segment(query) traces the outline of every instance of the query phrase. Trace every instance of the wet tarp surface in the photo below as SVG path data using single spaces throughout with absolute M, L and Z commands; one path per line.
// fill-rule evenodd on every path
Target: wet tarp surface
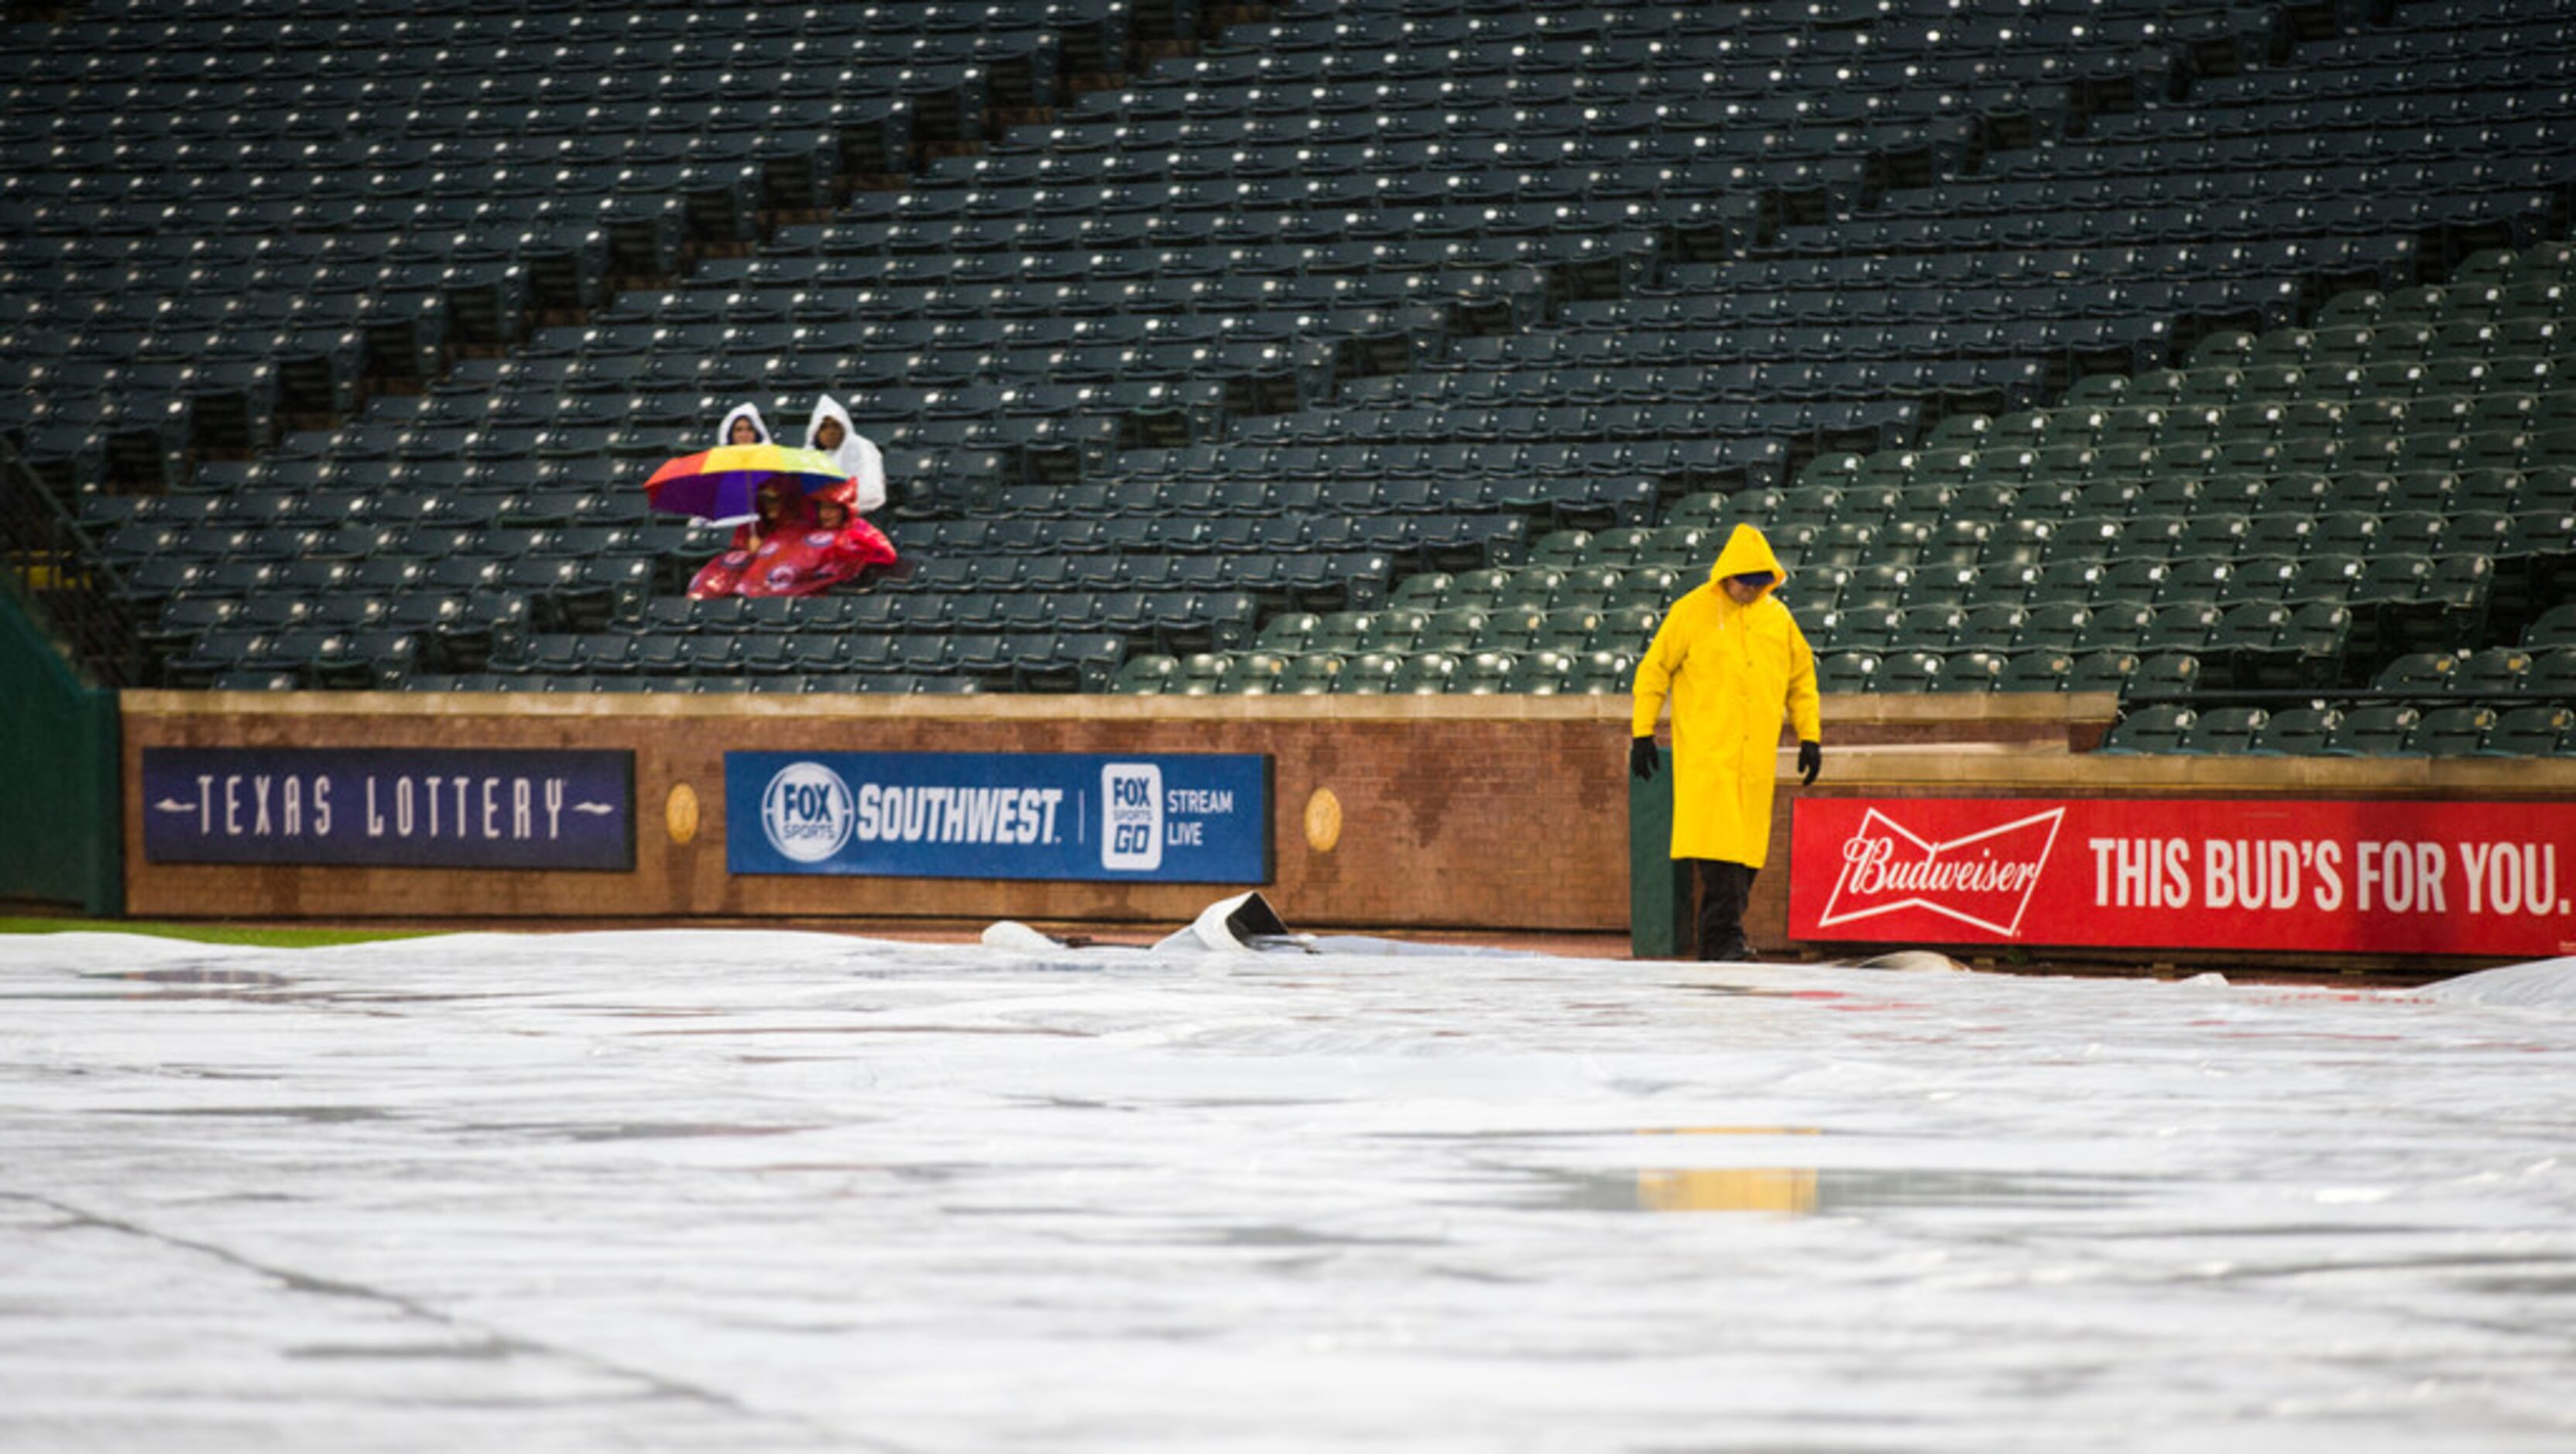
M 1481 956 L 1021 954 L 783 933 L 449 937 L 317 951 L 228 950 L 96 934 L 0 940 L 0 1449 L 1443 1450 L 2568 1449 L 2576 1427 L 2576 974 L 2548 965 L 2409 994 Z

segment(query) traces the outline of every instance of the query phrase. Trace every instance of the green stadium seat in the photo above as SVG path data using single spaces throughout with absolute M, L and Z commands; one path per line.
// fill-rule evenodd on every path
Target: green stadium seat
M 2153 622 L 2137 636 L 2135 644 L 2140 651 L 2149 653 L 2176 651 L 2198 653 L 2211 644 L 2223 615 L 2215 605 L 2186 604 L 2163 607 L 2155 611 Z
M 2060 689 L 2072 692 L 2105 692 L 2126 694 L 2143 661 L 2133 650 L 2109 650 L 2080 652 L 2070 649 L 2064 652 L 2069 664 L 2062 676 Z
M 1856 567 L 1841 573 L 1839 589 L 1832 596 L 1833 610 L 1893 610 L 1903 605 L 1912 577 L 1910 568 L 1878 564 Z M 1792 585 L 1813 584 L 1817 579 L 1812 576 L 1792 576 Z M 1821 592 L 1805 599 L 1821 601 Z
M 1601 610 L 1583 606 L 1570 606 L 1546 611 L 1540 628 L 1533 639 L 1537 648 L 1558 650 L 1572 653 L 1589 649 L 1603 633 L 1605 618 Z M 1630 650 L 1641 650 L 1643 643 L 1638 644 Z
M 1955 649 L 2000 652 L 2012 651 L 2026 644 L 2024 639 L 2030 630 L 2030 613 L 2018 604 L 1979 605 L 1958 613 L 1950 640 Z
M 1530 562 L 1563 566 L 1586 563 L 1598 563 L 1625 566 L 1633 564 L 1654 545 L 1657 533 L 1653 527 L 1625 526 L 1603 531 L 1591 537 L 1587 549 L 1580 554 L 1561 560 L 1547 557 L 1546 548 L 1555 535 L 1543 537 L 1531 547 Z M 1686 500 L 1673 508 L 1676 515 L 1687 514 L 1690 502 Z
M 1627 653 L 1605 650 L 1593 650 L 1573 655 L 1568 689 L 1576 694 L 1614 695 L 1629 692 L 1636 658 Z
M 1405 576 L 1388 596 L 1388 605 L 1428 611 L 1437 611 L 1449 605 L 1448 597 L 1453 585 L 1454 577 L 1447 572 L 1420 572 Z
M 1515 690 L 1511 684 L 1518 662 L 1512 654 L 1493 651 L 1477 651 L 1459 658 L 1459 668 L 1448 686 L 1451 693 L 1479 695 L 1497 694 Z
M 2113 605 L 2150 605 L 2158 599 L 2173 568 L 2160 552 L 2152 556 L 2130 556 L 2105 562 L 2093 579 L 2090 601 L 2098 608 Z M 2156 548 L 2141 544 L 2141 550 Z
M 1886 644 L 1893 648 L 1939 653 L 1951 649 L 1964 623 L 1965 613 L 1954 605 L 1911 606 L 1900 611 Z
M 1458 679 L 1461 667 L 1459 658 L 1449 653 L 1427 652 L 1406 656 L 1389 687 L 1390 692 L 1419 695 L 1437 695 L 1449 692 Z
M 1442 599 L 1445 606 L 1475 605 L 1490 608 L 1501 604 L 1504 593 L 1511 588 L 1516 574 L 1510 568 L 1490 567 L 1458 573 L 1451 577 L 1449 589 Z
M 2155 625 L 2156 613 L 2152 607 L 2139 603 L 2117 602 L 2089 610 L 2079 636 L 2070 646 L 2079 653 L 2109 650 L 2137 651 L 2147 633 Z
M 1506 691 L 1538 695 L 1555 695 L 1571 691 L 1573 659 L 1565 654 L 1551 651 L 1531 651 L 1515 655 L 1505 683 Z
M 1703 574 L 1712 565 L 1729 532 L 1706 526 L 1685 523 L 1668 525 L 1653 529 L 1631 554 L 1629 563 L 1660 565 L 1690 573 Z M 1614 566 L 1623 562 L 1605 561 Z
M 2521 634 L 2520 645 L 2530 651 L 2538 652 L 2576 646 L 2576 602 L 2566 602 L 2546 609 L 2525 626 Z
M 1489 627 L 1490 613 L 1477 607 L 1456 607 L 1425 613 L 1412 639 L 1419 650 L 1457 653 L 1472 650 L 1484 641 Z
M 2320 754 L 2341 724 L 2344 713 L 2338 709 L 2322 707 L 2303 707 L 2272 713 L 2253 740 L 2250 751 L 2267 755 L 2311 756 Z
M 2014 658 L 2002 652 L 1990 650 L 1968 650 L 1949 653 L 1940 672 L 1930 683 L 1930 690 L 1947 693 L 1990 692 L 2000 690 Z
M 2292 594 L 2299 576 L 2299 562 L 2290 555 L 2257 554 L 2239 558 L 2226 564 L 2226 574 L 2214 598 L 2214 604 L 2230 609 L 2248 605 L 2269 605 L 2285 603 Z
M 2277 642 L 2293 618 L 2293 608 L 2277 603 L 2254 602 L 2227 608 L 2207 637 L 2203 652 L 2206 663 L 2240 685 L 2251 685 L 2255 666 L 2272 653 Z
M 2372 705 L 2351 710 L 2330 737 L 2324 749 L 2326 756 L 2395 756 L 2416 755 L 2409 741 L 2423 715 L 2417 708 L 2391 705 Z
M 2523 756 L 2547 756 L 2563 754 L 2576 747 L 2576 709 L 2550 706 L 2515 707 L 2499 714 L 2480 751 L 2486 755 Z
M 1568 572 L 1550 567 L 1533 566 L 1509 570 L 1505 582 L 1492 601 L 1495 606 L 1530 606 L 1544 609 L 1552 604 L 1568 578 Z
M 1405 659 L 1400 653 L 1380 652 L 1363 652 L 1348 658 L 1338 680 L 1337 693 L 1356 695 L 1381 695 L 1397 690 L 1396 684 L 1405 667 Z
M 1321 615 L 1313 632 L 1304 644 L 1304 650 L 1326 652 L 1340 656 L 1354 656 L 1367 648 L 1376 626 L 1376 614 L 1370 611 L 1342 610 Z M 1266 642 L 1260 643 L 1277 649 L 1280 643 Z
M 2028 579 L 2024 602 L 2033 611 L 2056 607 L 2088 607 L 2104 572 L 2104 561 L 2098 558 L 2053 558 Z
M 2057 533 L 2057 526 L 2052 520 L 2030 516 L 2016 516 L 1993 522 L 1977 562 L 1982 566 L 2015 565 L 2037 566 L 2048 559 Z
M 2197 714 L 2185 706 L 2160 705 L 2125 713 L 2106 737 L 2099 751 L 2118 754 L 2167 753 L 2182 751 L 2197 720 Z
M 1234 670 L 1227 674 L 1224 688 L 1235 696 L 1268 696 L 1279 688 L 1288 671 L 1288 656 L 1283 652 L 1262 652 L 1256 650 L 1234 658 Z
M 2199 754 L 2241 755 L 2253 750 L 2257 739 L 2266 726 L 2270 714 L 2260 707 L 2218 707 L 2200 713 L 2189 728 L 2178 750 Z
M 1286 669 L 1281 674 L 1277 690 L 1283 693 L 1305 695 L 1331 694 L 1337 690 L 1345 664 L 1343 658 L 1333 653 L 1310 651 L 1288 658 Z
M 1374 613 L 1363 613 L 1370 617 L 1360 629 L 1359 646 L 1362 651 L 1387 651 L 1401 653 L 1414 649 L 1416 641 L 1429 623 L 1430 614 L 1419 610 L 1391 607 Z
M 2365 567 L 2365 560 L 2359 555 L 2329 551 L 2323 551 L 2301 558 L 2296 578 L 2284 599 L 2296 605 L 2312 602 L 2348 603 Z
M 1944 653 L 1924 650 L 1896 650 L 1882 656 L 1877 674 L 1875 690 L 1888 693 L 1924 692 L 1936 690 L 1947 663 Z
M 2202 684 L 2202 667 L 2197 655 L 2178 652 L 2143 654 L 2127 686 L 2130 692 L 2143 695 L 2161 695 L 2187 693 L 2199 690 Z
M 1655 607 L 1640 605 L 1616 606 L 1599 613 L 1597 626 L 1587 639 L 1590 646 L 1641 655 L 1650 643 L 1663 618 L 1663 613 Z
M 1176 674 L 1167 681 L 1165 693 L 1196 696 L 1224 694 L 1229 691 L 1235 663 L 1233 658 L 1226 653 L 1200 652 L 1180 657 Z
M 1325 618 L 1314 613 L 1288 612 L 1271 618 L 1259 631 L 1255 643 L 1259 649 L 1291 655 L 1306 650 L 1322 631 Z
M 1180 663 L 1177 658 L 1164 654 L 1147 653 L 1131 656 L 1121 665 L 1111 687 L 1112 692 L 1124 695 L 1141 695 L 1162 694 L 1175 690 L 1180 676 Z
M 2408 737 L 2408 752 L 2440 757 L 2474 755 L 2481 752 L 2497 720 L 2497 712 L 2482 706 L 2461 705 L 2440 708 L 2425 712 Z
M 2072 653 L 2059 650 L 2019 651 L 2007 657 L 2002 670 L 1994 685 L 1994 690 L 2012 692 L 2057 692 L 2066 690 L 2077 660 Z
M 2448 653 L 2434 652 L 2415 652 L 2398 656 L 2379 671 L 2372 683 L 2374 689 L 2382 692 L 2429 696 L 2448 695 L 2457 679 L 2460 663 L 2458 658 Z
M 1818 655 L 1816 666 L 1820 691 L 1826 694 L 1855 694 L 1878 691 L 1881 660 L 1877 654 L 1864 651 L 1838 651 Z
M 1806 626 L 1812 646 L 1820 650 L 1883 652 L 1893 646 L 1903 623 L 1903 612 L 1895 610 L 1874 609 L 1838 610 L 1817 614 Z
M 2452 690 L 2459 693 L 2520 694 L 2527 689 L 2533 665 L 2533 656 L 2528 650 L 2512 647 L 2494 647 L 2473 652 L 2461 659 L 2452 679 Z
M 2269 654 L 2244 662 L 2250 673 L 2244 685 L 2293 687 L 2330 686 L 2343 680 L 2352 630 L 2351 612 L 2333 602 L 2309 602 L 2296 607 Z
M 2576 648 L 2561 647 L 2533 652 L 2526 688 L 2533 696 L 2548 700 L 2576 702 Z
M 1624 580 L 1623 574 L 1616 566 L 1590 565 L 1568 569 L 1548 602 L 1553 607 L 1582 606 L 1598 608 L 1619 598 Z

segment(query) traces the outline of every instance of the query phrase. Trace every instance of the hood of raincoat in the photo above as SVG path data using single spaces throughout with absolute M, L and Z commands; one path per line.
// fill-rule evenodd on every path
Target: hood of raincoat
M 855 422 L 844 406 L 827 393 L 819 398 L 810 416 L 805 435 L 806 447 L 831 456 L 839 462 L 845 474 L 854 476 L 859 472 L 865 446 L 861 443 Z M 837 447 L 826 451 L 817 440 L 820 429 L 827 420 L 838 421 L 845 436 Z
M 1769 573 L 1773 578 L 1764 595 L 1776 590 L 1786 581 L 1787 573 L 1763 533 L 1750 523 L 1739 523 L 1735 527 L 1711 571 L 1711 584 L 1718 585 L 1731 576 L 1759 572 Z
M 855 513 L 865 515 L 882 507 L 886 501 L 885 469 L 879 448 L 857 431 L 854 420 L 844 407 L 830 395 L 821 395 L 808 422 L 806 446 L 828 454 L 856 485 L 851 504 Z M 821 451 L 815 437 L 826 420 L 838 420 L 846 436 L 835 450 Z
M 716 434 L 717 446 L 729 445 L 734 424 L 737 419 L 748 419 L 759 434 L 759 444 L 775 443 L 774 437 L 757 406 L 751 403 L 744 403 L 733 408 L 723 419 Z

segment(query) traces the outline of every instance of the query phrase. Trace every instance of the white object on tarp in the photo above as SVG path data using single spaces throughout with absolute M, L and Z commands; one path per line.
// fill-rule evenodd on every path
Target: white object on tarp
M 1153 954 L 1248 953 L 1317 953 L 1314 936 L 1293 933 L 1257 890 L 1215 901 L 1206 907 L 1190 925 L 1157 941 L 1146 952 Z M 1056 938 L 1018 921 L 1002 920 L 988 925 L 978 937 L 984 947 L 1016 953 L 1042 954 L 1062 949 L 1086 947 L 1086 942 Z
M 987 948 L 1024 953 L 1043 953 L 1066 947 L 1062 942 L 1024 923 L 1005 920 L 991 923 L 980 933 L 979 940 Z
M 1286 953 L 1314 953 L 1314 947 L 1309 937 L 1293 933 L 1257 890 L 1211 903 L 1190 926 L 1164 938 L 1154 946 L 1154 952 Z
M 2407 993 L 2412 997 L 2434 999 L 2450 1003 L 2576 1010 L 2576 957 L 2565 957 L 2502 966 L 2458 976 Z
M 1853 967 L 1878 970 L 1967 972 L 1967 966 L 1943 954 L 1926 950 L 1899 950 L 1858 961 Z

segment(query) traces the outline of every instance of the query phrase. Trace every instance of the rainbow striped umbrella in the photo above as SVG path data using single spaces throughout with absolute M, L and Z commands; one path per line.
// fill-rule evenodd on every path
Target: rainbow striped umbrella
M 762 485 L 775 481 L 802 494 L 814 494 L 847 478 L 834 458 L 815 451 L 772 444 L 724 446 L 667 461 L 644 483 L 649 502 L 657 510 L 719 521 L 753 517 L 755 495 Z

